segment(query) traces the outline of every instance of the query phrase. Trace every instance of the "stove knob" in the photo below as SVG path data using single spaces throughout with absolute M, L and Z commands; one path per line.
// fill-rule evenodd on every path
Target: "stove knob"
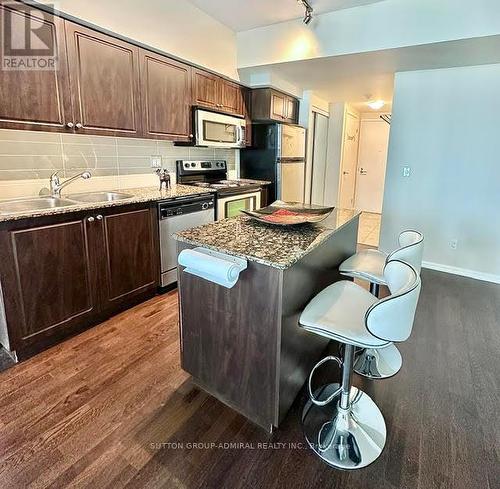
M 196 165 L 193 161 L 191 164 L 191 167 L 195 167 Z
M 202 209 L 205 210 L 209 208 L 209 204 L 205 202 L 205 203 L 202 204 Z
M 187 168 L 189 167 L 189 163 L 184 163 L 184 167 Z

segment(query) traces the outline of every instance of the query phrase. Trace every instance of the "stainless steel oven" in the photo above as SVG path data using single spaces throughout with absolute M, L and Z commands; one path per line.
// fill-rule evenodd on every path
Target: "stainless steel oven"
M 217 208 L 217 220 L 223 219 L 236 216 L 240 214 L 242 210 L 248 210 L 252 211 L 261 208 L 261 190 L 246 193 L 230 194 L 218 193 L 216 204 Z
M 245 140 L 246 120 L 242 118 L 200 109 L 195 109 L 195 142 L 197 146 L 204 146 L 224 148 L 245 148 Z

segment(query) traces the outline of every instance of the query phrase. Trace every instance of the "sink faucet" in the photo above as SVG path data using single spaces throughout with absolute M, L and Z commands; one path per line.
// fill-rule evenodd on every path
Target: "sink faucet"
M 61 183 L 60 179 L 58 175 L 58 171 L 57 171 L 51 175 L 50 180 L 50 192 L 53 197 L 61 197 L 61 190 L 68 185 L 74 181 L 79 178 L 87 179 L 91 178 L 91 173 L 88 171 L 84 171 L 73 176 Z

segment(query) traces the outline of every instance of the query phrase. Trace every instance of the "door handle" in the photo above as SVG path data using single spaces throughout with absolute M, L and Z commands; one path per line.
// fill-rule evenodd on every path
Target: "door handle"
M 368 172 L 362 168 L 360 168 L 360 174 L 362 175 L 366 175 Z
M 350 173 L 347 171 L 343 171 L 343 175 L 347 175 Z

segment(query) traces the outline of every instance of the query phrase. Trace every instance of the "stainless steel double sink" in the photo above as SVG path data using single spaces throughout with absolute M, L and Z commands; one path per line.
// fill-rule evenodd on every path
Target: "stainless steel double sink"
M 10 213 L 25 212 L 59 208 L 75 205 L 81 203 L 104 203 L 125 200 L 133 197 L 133 195 L 121 192 L 105 191 L 93 192 L 73 194 L 63 197 L 44 196 L 32 198 L 23 198 L 10 200 L 0 201 L 0 214 Z

